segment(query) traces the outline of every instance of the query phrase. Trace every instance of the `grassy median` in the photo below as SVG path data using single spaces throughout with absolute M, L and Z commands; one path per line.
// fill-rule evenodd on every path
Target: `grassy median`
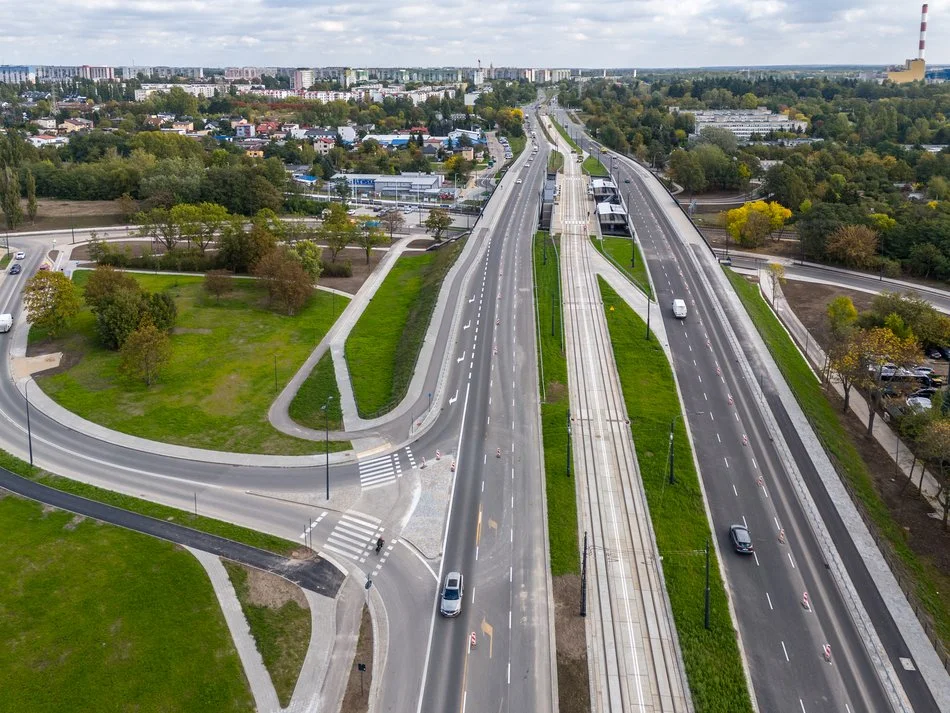
M 3 679 L 0 712 L 58 713 L 62 711 L 231 712 L 255 711 L 254 701 L 213 589 L 201 565 L 190 553 L 165 542 L 8 495 L 0 499 L 0 547 L 4 554 L 0 561 L 0 662 Z
M 590 155 L 582 162 L 582 168 L 584 172 L 593 177 L 608 177 L 609 175 L 608 171 L 599 160 L 592 155 Z
M 558 151 L 552 150 L 549 155 L 547 170 L 550 173 L 562 171 L 564 164 L 564 155 Z
M 0 449 L 0 468 L 55 489 L 109 505 L 211 534 L 285 556 L 290 556 L 299 545 L 285 539 L 200 515 L 202 499 L 198 499 L 198 514 L 137 498 L 53 474 L 33 466 Z
M 322 292 L 315 293 L 299 313 L 291 317 L 266 308 L 266 289 L 255 279 L 234 279 L 232 292 L 218 300 L 205 294 L 202 277 L 137 274 L 133 277 L 148 291 L 171 293 L 179 311 L 172 337 L 172 357 L 157 383 L 150 387 L 121 373 L 119 353 L 102 347 L 97 337 L 94 314 L 85 308 L 62 337 L 49 341 L 39 329 L 30 330 L 31 351 L 64 351 L 65 367 L 58 373 L 37 376 L 38 385 L 56 402 L 81 417 L 126 434 L 177 445 L 233 452 L 294 455 L 324 452 L 324 443 L 294 438 L 275 430 L 266 417 L 270 404 L 346 306 L 346 301 Z M 80 270 L 73 279 L 83 287 L 90 272 Z M 349 442 L 330 443 L 331 451 L 351 448 Z
M 573 140 L 567 132 L 552 115 L 550 118 L 553 125 L 558 132 L 573 150 L 579 154 L 581 153 L 581 150 L 577 143 Z
M 642 291 L 649 296 L 653 296 L 644 259 L 640 250 L 630 238 L 620 237 L 607 237 L 600 239 L 595 236 L 591 236 L 592 242 L 597 250 L 606 257 Z M 630 267 L 631 251 L 635 253 L 634 266 Z
M 724 587 L 711 544 L 710 593 L 711 605 L 710 630 L 704 628 L 705 547 L 712 539 L 687 433 L 681 417 L 681 407 L 672 371 L 661 346 L 653 335 L 646 341 L 646 325 L 602 278 L 598 277 L 615 358 L 628 413 L 640 471 L 659 552 L 663 559 L 663 570 L 692 697 L 697 713 L 728 711 L 732 713 L 752 712 L 752 708 Z M 668 484 L 669 425 L 674 422 L 674 485 Z
M 289 415 L 295 422 L 313 429 L 341 430 L 343 426 L 342 411 L 331 353 L 329 349 L 321 358 L 311 373 L 303 383 L 289 406 Z M 328 404 L 326 414 L 323 409 L 324 404 Z
M 251 569 L 236 563 L 223 561 L 234 588 L 258 650 L 269 673 L 282 707 L 287 707 L 291 701 L 309 645 L 311 636 L 311 613 L 302 591 L 294 584 L 272 574 Z
M 462 250 L 465 240 L 460 240 L 434 251 L 416 255 L 404 255 L 398 259 L 353 328 L 345 344 L 345 353 L 358 412 L 362 418 L 375 418 L 392 410 L 405 396 L 415 370 L 420 350 L 433 313 L 444 278 Z
M 757 286 L 733 271 L 726 269 L 726 274 L 775 360 L 782 374 L 843 481 L 873 522 L 877 531 L 889 544 L 892 552 L 903 565 L 902 579 L 910 579 L 914 584 L 914 594 L 934 623 L 934 630 L 946 647 L 950 642 L 950 601 L 944 593 L 950 590 L 950 581 L 930 561 L 917 555 L 907 543 L 907 535 L 894 520 L 876 490 L 866 465 L 847 434 L 838 414 L 822 391 L 820 383 L 783 326 L 760 293 Z

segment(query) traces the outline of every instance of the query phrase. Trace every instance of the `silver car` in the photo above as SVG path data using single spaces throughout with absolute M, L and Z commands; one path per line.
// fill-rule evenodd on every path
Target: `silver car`
M 446 577 L 440 604 L 440 612 L 443 616 L 450 617 L 455 617 L 459 615 L 461 611 L 462 599 L 464 595 L 464 591 L 463 576 L 458 572 L 450 572 Z

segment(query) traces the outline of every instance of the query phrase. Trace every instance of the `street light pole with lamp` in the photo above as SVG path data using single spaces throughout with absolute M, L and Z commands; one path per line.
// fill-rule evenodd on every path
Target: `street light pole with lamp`
M 329 407 L 330 403 L 333 399 L 333 395 L 327 397 L 327 399 L 321 410 L 324 411 L 325 417 L 325 448 L 326 460 L 325 464 L 326 470 L 326 498 L 328 502 L 330 498 L 329 475 L 329 428 L 328 424 L 329 420 Z

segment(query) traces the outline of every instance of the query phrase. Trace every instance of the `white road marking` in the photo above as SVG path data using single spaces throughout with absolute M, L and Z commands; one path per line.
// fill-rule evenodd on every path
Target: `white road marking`
M 754 559 L 756 563 L 757 566 L 760 566 L 759 559 L 758 561 L 757 553 L 754 551 L 753 550 Z
M 721 439 L 719 434 L 718 433 L 716 434 L 717 440 L 720 444 L 721 443 Z
M 774 607 L 773 606 L 768 592 L 766 592 L 766 595 L 767 599 L 770 609 L 774 611 Z
M 793 568 L 796 568 L 790 552 L 788 553 L 787 554 L 788 558 Z
M 728 469 L 729 466 L 728 460 L 725 456 L 724 458 L 725 464 Z
M 787 662 L 791 661 L 790 660 L 783 640 L 782 643 L 782 648 Z
M 737 489 L 736 488 L 735 484 L 732 484 L 732 487 L 734 491 L 735 496 L 738 497 Z

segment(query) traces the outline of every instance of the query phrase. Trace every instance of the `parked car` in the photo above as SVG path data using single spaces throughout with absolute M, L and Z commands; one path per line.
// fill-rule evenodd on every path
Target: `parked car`
M 932 410 L 932 401 L 928 398 L 920 396 L 915 396 L 907 399 L 907 405 L 913 412 L 920 412 Z
M 26 255 L 24 251 L 19 251 L 15 253 L 14 258 L 16 260 L 21 260 L 25 259 Z
M 745 554 L 752 553 L 754 549 L 753 543 L 748 528 L 743 525 L 735 524 L 730 527 L 730 538 L 736 552 Z
M 18 263 L 14 263 L 9 270 L 9 274 L 14 275 L 19 274 L 22 270 L 22 266 Z
M 921 397 L 931 399 L 938 391 L 938 389 L 933 387 L 925 387 L 913 392 L 908 396 L 913 397 Z
M 443 589 L 440 605 L 440 612 L 443 616 L 450 617 L 455 617 L 459 615 L 461 611 L 462 599 L 464 595 L 464 587 L 463 576 L 458 572 L 453 571 L 447 575 Z

